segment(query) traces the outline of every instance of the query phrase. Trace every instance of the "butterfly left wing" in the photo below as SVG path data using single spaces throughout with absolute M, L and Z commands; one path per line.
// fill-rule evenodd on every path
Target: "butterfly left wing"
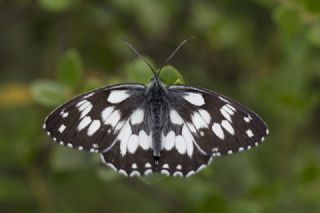
M 115 140 L 120 131 L 125 126 L 125 122 L 140 105 L 143 100 L 143 92 L 145 89 L 145 85 L 135 84 L 120 84 L 99 89 L 81 95 L 73 99 L 62 105 L 52 112 L 46 119 L 43 127 L 47 132 L 47 133 L 55 142 L 69 147 L 92 152 L 102 152 L 112 147 Z
M 163 135 L 163 147 L 159 164 L 159 169 L 161 173 L 169 175 L 180 176 L 189 176 L 199 171 L 207 166 L 212 157 L 230 154 L 250 149 L 260 144 L 268 133 L 267 126 L 255 113 L 238 103 L 226 97 L 205 89 L 184 85 L 172 85 L 167 87 L 169 108 L 169 118 L 164 126 Z

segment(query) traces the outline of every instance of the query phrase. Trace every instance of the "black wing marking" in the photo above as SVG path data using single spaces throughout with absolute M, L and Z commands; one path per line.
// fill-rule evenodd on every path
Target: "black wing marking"
M 199 145 L 200 149 L 204 151 L 208 155 L 217 156 L 235 153 L 241 151 L 250 149 L 261 143 L 265 138 L 269 131 L 263 120 L 253 112 L 237 102 L 226 97 L 211 91 L 186 85 L 172 85 L 168 87 L 168 92 L 169 102 L 171 106 L 182 118 L 189 128 L 190 131 L 195 139 L 194 145 Z
M 144 99 L 143 92 L 145 90 L 145 86 L 140 84 L 120 84 L 98 89 L 94 91 L 83 94 L 65 103 L 52 112 L 46 119 L 43 127 L 47 132 L 48 135 L 53 138 L 53 140 L 62 145 L 82 150 L 94 152 L 105 152 L 112 148 L 119 133 L 125 124 L 125 123 L 136 109 L 140 107 Z

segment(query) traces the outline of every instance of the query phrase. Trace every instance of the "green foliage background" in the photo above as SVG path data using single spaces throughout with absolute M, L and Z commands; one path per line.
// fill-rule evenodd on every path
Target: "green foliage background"
M 268 212 L 320 212 L 320 60 L 320 0 L 218 0 L 214 1 L 194 0 L 175 1 L 169 0 L 158 1 L 154 0 L 97 0 L 91 1 L 75 0 L 1 0 L 0 6 L 0 212 L 208 212 L 239 212 L 243 213 Z M 103 166 L 97 154 L 85 153 L 59 146 L 51 141 L 42 130 L 42 123 L 46 115 L 58 105 L 77 94 L 98 87 L 115 83 L 130 81 L 148 83 L 151 73 L 147 66 L 139 59 L 118 39 L 126 38 L 151 59 L 153 64 L 160 65 L 176 46 L 189 36 L 197 36 L 194 40 L 187 44 L 175 57 L 165 72 L 165 82 L 175 82 L 177 77 L 189 84 L 205 87 L 227 95 L 250 107 L 265 119 L 270 128 L 270 135 L 264 144 L 250 151 L 215 159 L 209 167 L 199 174 L 187 179 L 154 176 L 146 178 L 124 178 Z

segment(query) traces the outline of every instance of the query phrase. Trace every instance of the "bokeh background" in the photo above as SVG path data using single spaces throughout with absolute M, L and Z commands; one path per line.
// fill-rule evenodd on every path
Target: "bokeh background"
M 0 6 L 0 212 L 208 212 L 239 212 L 243 213 L 276 212 L 320 212 L 320 27 L 320 0 L 217 0 L 213 1 L 191 0 L 178 1 L 166 0 L 97 0 L 91 1 L 73 0 L 1 0 Z M 103 166 L 97 154 L 80 152 L 53 143 L 42 129 L 42 123 L 47 114 L 57 106 L 77 94 L 104 85 L 130 81 L 147 83 L 151 73 L 147 66 L 119 39 L 125 38 L 132 42 L 154 64 L 160 65 L 177 45 L 190 36 L 196 36 L 170 62 L 176 68 L 168 67 L 167 81 L 174 81 L 177 76 L 186 83 L 208 88 L 238 100 L 258 113 L 267 123 L 270 129 L 270 135 L 263 144 L 253 150 L 215 159 L 209 167 L 197 175 L 187 179 L 154 176 L 146 178 L 125 178 Z

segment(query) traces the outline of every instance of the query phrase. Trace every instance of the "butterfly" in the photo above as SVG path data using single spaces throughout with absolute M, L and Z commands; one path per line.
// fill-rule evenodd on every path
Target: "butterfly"
M 162 82 L 159 74 L 161 69 L 157 72 L 153 72 L 153 77 L 148 85 L 133 83 L 118 84 L 97 89 L 78 96 L 67 102 L 56 109 L 47 117 L 43 126 L 48 135 L 57 143 L 75 149 L 99 153 L 104 164 L 125 176 L 143 176 L 155 173 L 160 173 L 164 175 L 189 177 L 207 167 L 212 158 L 248 150 L 260 144 L 265 138 L 269 131 L 264 121 L 256 114 L 234 100 L 212 91 L 198 87 L 180 84 L 166 85 Z

